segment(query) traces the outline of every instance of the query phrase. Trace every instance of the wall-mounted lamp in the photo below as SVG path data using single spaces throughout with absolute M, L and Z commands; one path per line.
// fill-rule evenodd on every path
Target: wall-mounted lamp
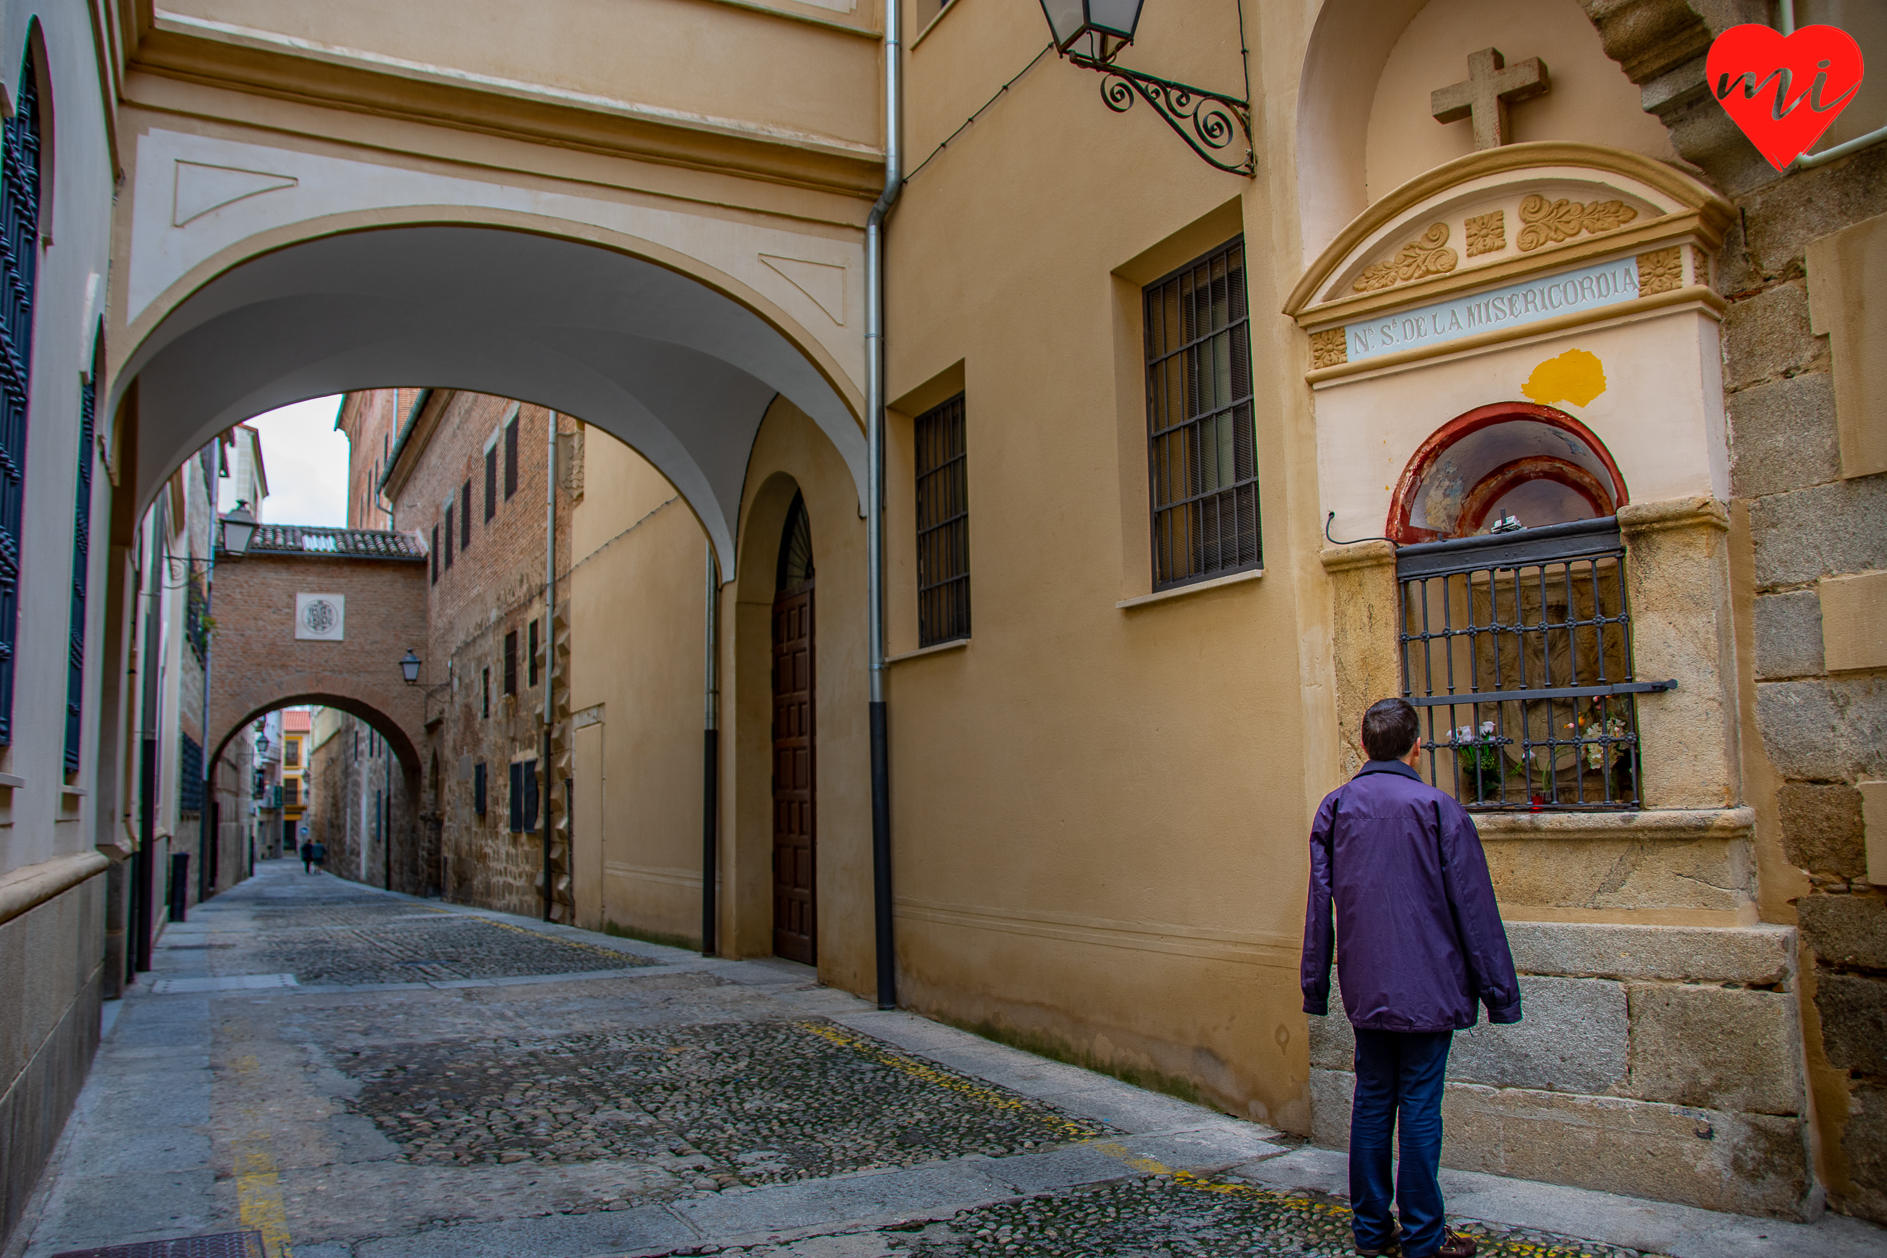
M 238 500 L 235 509 L 221 519 L 221 543 L 223 551 L 231 557 L 240 557 L 246 554 L 258 523 L 248 508 L 245 500 Z
M 1125 112 L 1139 96 L 1201 157 L 1215 168 L 1252 177 L 1255 173 L 1255 148 L 1252 141 L 1249 101 L 1156 77 L 1114 64 L 1115 56 L 1133 41 L 1144 0 L 1040 0 L 1059 55 L 1077 65 L 1103 73 L 1102 94 L 1105 105 L 1116 112 Z M 1234 157 L 1240 135 L 1245 140 L 1243 157 Z M 1245 57 L 1240 9 L 1241 57 Z
M 422 661 L 410 647 L 398 662 L 406 685 L 417 686 Z M 435 685 L 421 687 L 429 698 L 437 692 L 450 688 L 453 683 L 449 680 Z

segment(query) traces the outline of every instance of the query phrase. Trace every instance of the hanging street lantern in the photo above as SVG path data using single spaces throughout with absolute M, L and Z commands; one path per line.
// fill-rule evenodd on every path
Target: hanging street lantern
M 1051 29 L 1058 52 L 1064 56 L 1073 53 L 1106 64 L 1123 47 L 1132 43 L 1144 0 L 1040 0 Z
M 1208 164 L 1231 173 L 1254 177 L 1256 160 L 1250 121 L 1248 55 L 1244 42 L 1242 6 L 1238 12 L 1241 60 L 1246 65 L 1247 97 L 1239 98 L 1167 80 L 1116 64 L 1117 55 L 1134 40 L 1144 0 L 1040 0 L 1058 54 L 1073 64 L 1103 73 L 1102 94 L 1104 103 L 1114 112 L 1126 112 L 1137 98 L 1143 100 Z M 1241 136 L 1244 142 L 1242 155 L 1236 142 Z
M 405 683 L 410 686 L 417 683 L 422 662 L 410 647 L 399 662 Z
M 248 508 L 245 500 L 238 500 L 235 509 L 221 519 L 221 542 L 223 551 L 229 556 L 239 558 L 246 554 L 258 523 Z

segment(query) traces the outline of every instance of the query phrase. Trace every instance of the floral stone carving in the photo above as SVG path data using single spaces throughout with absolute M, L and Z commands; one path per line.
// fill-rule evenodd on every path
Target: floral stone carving
M 1679 246 L 1665 248 L 1637 255 L 1637 263 L 1640 297 L 1681 288 L 1683 281 L 1683 266 Z
M 1519 211 L 1522 227 L 1517 240 L 1520 251 L 1531 251 L 1549 243 L 1559 243 L 1585 233 L 1596 234 L 1616 228 L 1635 219 L 1637 211 L 1619 200 L 1583 203 L 1562 199 L 1552 202 L 1537 194 L 1531 194 L 1522 200 Z
M 1504 212 L 1499 209 L 1485 214 L 1467 217 L 1464 221 L 1467 256 L 1473 257 L 1503 249 L 1505 245 Z
M 1336 328 L 1312 333 L 1310 337 L 1312 364 L 1313 370 L 1347 363 L 1347 343 L 1344 329 Z
M 1459 262 L 1455 250 L 1445 247 L 1449 236 L 1449 229 L 1446 223 L 1437 222 L 1429 227 L 1420 238 L 1407 242 L 1391 260 L 1374 264 L 1364 269 L 1353 285 L 1354 292 L 1370 292 L 1388 288 L 1426 276 L 1446 273 L 1454 270 Z

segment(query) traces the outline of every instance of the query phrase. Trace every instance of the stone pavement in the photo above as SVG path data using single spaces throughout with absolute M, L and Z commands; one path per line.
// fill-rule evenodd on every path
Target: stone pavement
M 1264 1128 L 819 987 L 811 969 L 779 961 L 735 962 L 381 892 L 278 861 L 165 932 L 148 980 L 107 1010 L 108 1029 L 91 1077 L 9 1258 L 42 1258 L 75 1248 L 257 1228 L 274 1258 L 535 1258 L 737 1252 L 761 1258 L 952 1258 L 959 1255 L 1333 1255 L 1350 1253 L 1342 1158 Z M 1447 1173 L 1451 1207 L 1491 1255 L 1638 1255 L 1711 1258 L 1887 1254 L 1887 1233 L 1847 1219 L 1788 1225 L 1481 1175 Z

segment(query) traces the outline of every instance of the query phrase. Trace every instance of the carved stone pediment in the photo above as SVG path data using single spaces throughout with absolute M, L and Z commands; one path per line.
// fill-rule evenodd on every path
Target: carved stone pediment
M 1688 293 L 1707 282 L 1707 255 L 1719 245 L 1732 208 L 1697 181 L 1643 155 L 1588 145 L 1550 142 L 1506 146 L 1448 162 L 1388 194 L 1350 224 L 1300 280 L 1285 308 L 1312 336 L 1314 373 L 1353 366 L 1363 354 L 1410 353 L 1425 345 L 1440 353 L 1454 339 L 1516 333 L 1546 318 L 1565 318 L 1658 294 Z M 1384 341 L 1385 316 L 1410 314 Z

